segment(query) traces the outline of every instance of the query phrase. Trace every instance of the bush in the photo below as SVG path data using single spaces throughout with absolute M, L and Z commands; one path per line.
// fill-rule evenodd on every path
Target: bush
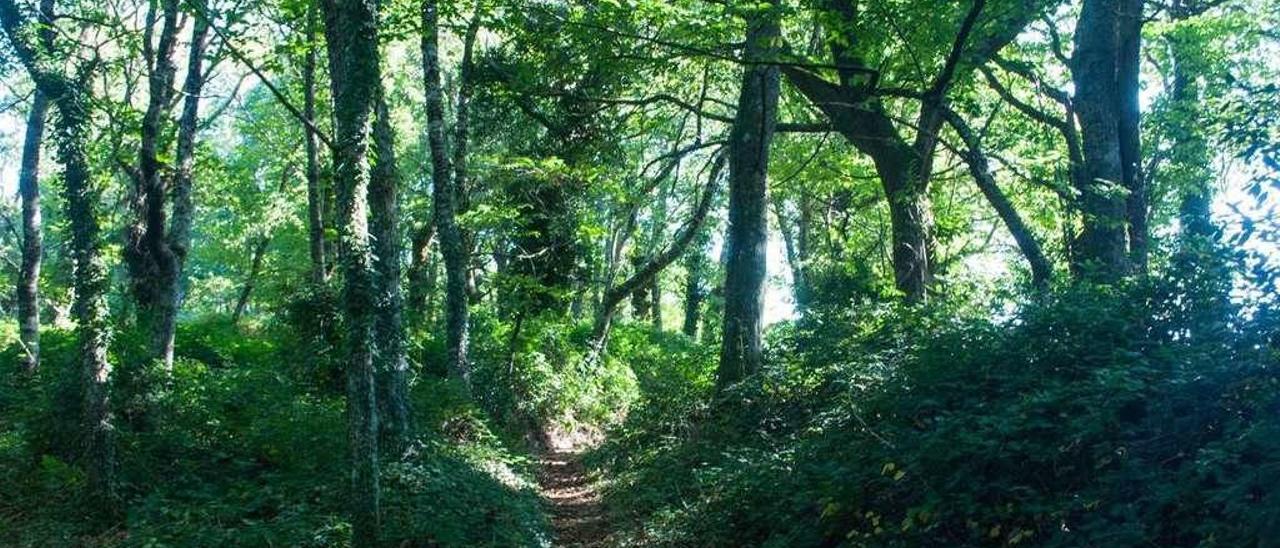
M 1187 301 L 1186 285 L 1160 281 L 1121 289 L 1068 289 L 1015 311 L 907 311 L 881 307 L 830 313 L 775 330 L 767 369 L 718 401 L 700 380 L 679 405 L 671 403 L 686 368 L 658 369 L 667 381 L 642 383 L 642 402 L 596 457 L 596 464 L 617 479 L 607 494 L 630 543 L 650 545 L 752 546 L 1089 545 L 1250 545 L 1280 533 L 1280 471 L 1273 456 L 1280 450 L 1280 381 L 1270 337 L 1277 331 L 1264 314 L 1248 319 L 1224 308 L 1213 317 L 1171 303 Z
M 346 429 L 342 396 L 307 383 L 310 370 L 293 368 L 297 351 L 250 332 L 241 332 L 223 318 L 193 320 L 180 329 L 176 362 L 171 374 L 123 360 L 131 335 L 123 332 L 111 349 L 117 418 L 142 410 L 146 421 L 117 421 L 120 493 L 126 514 L 118 516 L 84 505 L 78 495 L 85 482 L 74 455 L 78 415 L 70 405 L 80 400 L 61 395 L 77 386 L 78 356 L 72 334 L 53 331 L 44 333 L 41 372 L 29 379 L 6 369 L 0 379 L 0 493 L 0 545 L 204 546 L 237 545 L 333 546 L 349 542 L 346 497 L 348 476 Z M 456 385 L 424 377 L 413 386 L 416 449 L 403 459 L 388 459 L 383 475 L 387 541 L 393 545 L 492 546 L 544 546 L 549 536 L 532 486 L 529 460 L 488 426 L 483 414 Z M 143 407 L 133 407 L 121 379 L 141 379 L 128 387 L 149 386 Z M 17 358 L 11 346 L 4 357 Z

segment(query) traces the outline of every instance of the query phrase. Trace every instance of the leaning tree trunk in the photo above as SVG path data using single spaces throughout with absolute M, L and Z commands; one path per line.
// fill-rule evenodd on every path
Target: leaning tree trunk
M 36 90 L 28 116 L 19 179 L 19 189 L 22 213 L 22 254 L 17 289 L 17 311 L 20 339 L 24 352 L 21 361 L 22 368 L 29 373 L 34 372 L 39 364 L 39 282 L 43 249 L 39 181 L 39 163 L 48 103 L 47 96 Z
M 1052 266 L 1034 234 L 1024 221 L 1011 202 L 999 187 L 990 169 L 988 160 L 981 148 L 980 138 L 958 114 L 948 109 L 945 113 L 948 122 L 959 135 L 965 146 L 961 153 L 977 186 L 1004 223 L 1030 266 L 1033 286 L 1038 289 L 1047 289 L 1052 277 Z
M 236 302 L 231 319 L 232 325 L 237 325 L 244 315 L 253 292 L 256 288 L 258 279 L 265 256 L 271 241 L 270 235 L 260 237 L 255 243 L 251 252 L 250 268 Z
M 445 127 L 438 47 L 439 35 L 438 8 L 436 0 L 424 0 L 422 4 L 422 40 L 421 47 L 423 56 L 428 138 L 432 158 L 434 219 L 446 270 L 445 308 L 447 367 L 451 375 L 461 379 L 469 386 L 471 374 L 468 356 L 469 337 L 468 278 L 468 256 L 467 245 L 456 219 L 456 200 L 459 194 L 452 176 L 445 138 Z
M 378 431 L 375 373 L 378 274 L 368 220 L 368 196 L 371 174 L 369 157 L 370 129 L 381 79 L 376 4 L 366 0 L 331 0 L 324 3 L 326 11 L 326 35 L 330 49 L 330 77 L 334 106 L 337 144 L 333 155 L 339 236 L 339 253 L 343 274 L 343 304 L 346 333 L 347 410 L 352 469 L 351 480 L 351 513 L 354 547 L 378 545 L 380 534 Z
M 729 224 L 726 244 L 729 248 L 724 291 L 724 315 L 720 361 L 717 373 L 717 386 L 723 388 L 759 370 L 762 364 L 763 292 L 766 272 L 767 226 L 767 182 L 769 150 L 776 124 L 780 82 L 779 68 L 775 65 L 749 64 L 743 74 L 737 112 L 731 133 L 729 147 Z M 770 2 L 759 11 L 748 16 L 745 58 L 752 61 L 769 59 L 777 53 L 780 30 L 776 3 Z
M 378 276 L 377 322 L 375 335 L 377 352 L 376 358 L 377 392 L 380 431 L 386 446 L 384 451 L 390 454 L 403 450 L 410 432 L 410 409 L 408 389 L 408 362 L 403 331 L 403 300 L 400 281 L 400 244 L 398 198 L 399 177 L 396 164 L 394 131 L 384 93 L 379 89 L 373 132 L 376 161 L 372 172 L 369 191 L 370 213 Z

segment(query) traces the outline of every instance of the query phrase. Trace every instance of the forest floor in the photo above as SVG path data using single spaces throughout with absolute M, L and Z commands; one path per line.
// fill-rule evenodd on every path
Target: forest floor
M 540 460 L 541 470 L 539 481 L 541 493 L 549 507 L 555 536 L 554 546 L 578 548 L 596 548 L 605 546 L 609 531 L 605 513 L 600 495 L 594 483 L 588 475 L 582 462 L 582 452 L 577 450 L 554 450 L 543 454 Z

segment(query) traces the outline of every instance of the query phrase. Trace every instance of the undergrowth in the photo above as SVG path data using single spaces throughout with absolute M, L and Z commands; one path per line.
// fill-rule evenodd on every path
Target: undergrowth
M 813 313 L 800 322 L 773 328 L 765 370 L 719 397 L 713 391 L 714 353 L 679 339 L 653 341 L 655 350 L 628 350 L 643 394 L 625 422 L 590 459 L 600 477 L 612 478 L 605 495 L 620 530 L 614 539 L 625 545 L 684 546 L 912 546 L 1002 545 L 1075 546 L 1255 546 L 1280 536 L 1280 403 L 1280 371 L 1276 364 L 1276 323 L 1264 313 L 1242 315 L 1222 300 L 1188 292 L 1184 283 L 1156 281 L 1123 288 L 1066 288 L 1012 310 L 957 309 L 918 311 L 882 306 L 850 307 Z
M 297 337 L 240 330 L 221 317 L 185 323 L 179 332 L 176 367 L 167 375 L 148 367 L 119 367 L 130 358 L 131 334 L 123 331 L 112 346 L 116 373 L 111 396 L 117 419 L 120 503 L 113 508 L 87 507 L 78 497 L 86 479 L 76 462 L 76 350 L 72 333 L 48 329 L 42 336 L 43 358 L 39 373 L 29 378 L 6 367 L 0 383 L 0 494 L 0 544 L 18 546 L 86 545 L 99 546 L 330 546 L 347 544 L 350 534 L 347 518 L 348 459 L 343 401 L 326 354 L 299 354 Z M 382 477 L 385 533 L 387 544 L 419 546 L 546 546 L 549 531 L 532 480 L 532 462 L 518 440 L 491 428 L 485 414 L 454 383 L 429 375 L 419 375 L 412 388 L 416 442 L 404 458 L 389 458 Z M 5 363 L 16 363 L 15 347 L 4 354 Z

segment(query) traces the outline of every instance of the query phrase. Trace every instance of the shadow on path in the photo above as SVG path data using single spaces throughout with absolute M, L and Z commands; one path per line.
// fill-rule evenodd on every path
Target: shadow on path
M 555 534 L 555 546 L 578 548 L 594 548 L 606 546 L 608 531 L 603 504 L 581 461 L 582 453 L 571 451 L 553 451 L 541 455 L 540 490 L 549 507 Z

